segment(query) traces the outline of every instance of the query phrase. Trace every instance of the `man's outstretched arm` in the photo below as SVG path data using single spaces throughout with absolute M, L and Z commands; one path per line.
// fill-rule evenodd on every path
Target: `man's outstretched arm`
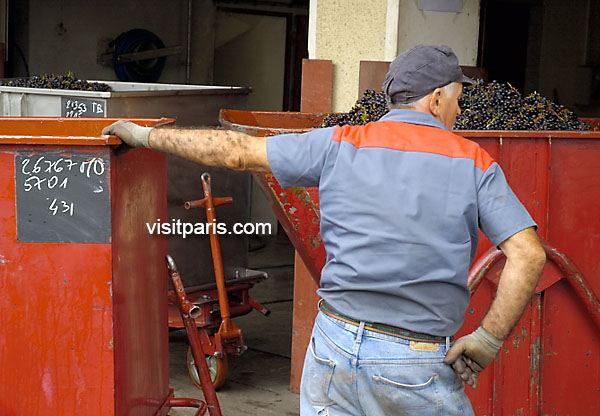
M 107 135 L 116 135 L 129 145 L 133 147 L 147 147 L 158 151 L 175 155 L 206 166 L 222 167 L 234 170 L 255 171 L 270 171 L 267 155 L 266 137 L 255 137 L 238 131 L 211 129 L 188 129 L 143 127 L 129 121 L 121 120 L 103 129 L 102 134 Z
M 499 245 L 507 259 L 500 278 L 496 294 L 490 308 L 476 331 L 457 340 L 446 356 L 445 363 L 452 364 L 459 375 L 466 374 L 454 365 L 459 359 L 458 363 L 462 368 L 459 358 L 463 355 L 469 359 L 469 366 L 474 371 L 479 372 L 492 362 L 497 352 L 521 317 L 533 294 L 545 263 L 546 255 L 533 228 L 528 228 L 515 234 Z

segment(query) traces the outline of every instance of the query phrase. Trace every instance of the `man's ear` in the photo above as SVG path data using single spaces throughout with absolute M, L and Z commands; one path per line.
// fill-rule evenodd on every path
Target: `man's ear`
M 440 99 L 442 92 L 441 88 L 436 88 L 431 94 L 431 96 L 429 102 L 429 109 L 432 115 L 436 116 L 435 117 L 439 116 L 440 112 Z

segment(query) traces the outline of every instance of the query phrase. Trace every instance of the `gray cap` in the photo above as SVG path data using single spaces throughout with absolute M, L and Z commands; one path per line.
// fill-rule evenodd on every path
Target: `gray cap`
M 465 76 L 462 72 L 457 57 L 449 46 L 442 45 L 418 45 L 399 55 L 391 64 L 381 89 L 388 95 L 392 103 L 408 103 L 420 99 L 438 88 L 454 82 L 473 84 L 474 80 Z

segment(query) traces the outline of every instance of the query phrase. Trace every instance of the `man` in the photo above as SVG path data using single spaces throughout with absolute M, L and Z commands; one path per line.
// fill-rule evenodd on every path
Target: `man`
M 363 126 L 317 129 L 305 134 L 255 138 L 239 132 L 215 130 L 150 129 L 122 121 L 106 128 L 103 134 L 116 134 L 131 146 L 142 146 L 184 157 L 202 164 L 241 170 L 271 171 L 283 186 L 319 186 L 322 240 L 328 253 L 318 293 L 323 298 L 306 355 L 301 385 L 301 415 L 454 415 L 473 414 L 460 379 L 475 387 L 479 372 L 488 365 L 521 316 L 535 288 L 546 257 L 536 235 L 534 222 L 510 189 L 498 164 L 476 144 L 450 132 L 460 110 L 458 104 L 463 82 L 471 82 L 462 74 L 455 54 L 446 46 L 418 46 L 401 54 L 391 65 L 383 87 L 389 98 L 391 111 L 379 121 Z M 477 246 L 478 228 L 508 257 L 492 304 L 477 330 L 453 343 L 452 335 L 460 328 L 469 299 L 467 274 Z

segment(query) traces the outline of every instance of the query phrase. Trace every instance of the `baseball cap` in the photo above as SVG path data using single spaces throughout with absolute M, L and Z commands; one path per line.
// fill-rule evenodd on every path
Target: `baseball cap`
M 382 87 L 392 103 L 408 103 L 422 98 L 437 88 L 442 87 L 450 83 L 455 82 L 472 84 L 476 82 L 463 74 L 456 56 L 450 47 L 443 45 L 418 45 L 400 54 L 391 64 Z

